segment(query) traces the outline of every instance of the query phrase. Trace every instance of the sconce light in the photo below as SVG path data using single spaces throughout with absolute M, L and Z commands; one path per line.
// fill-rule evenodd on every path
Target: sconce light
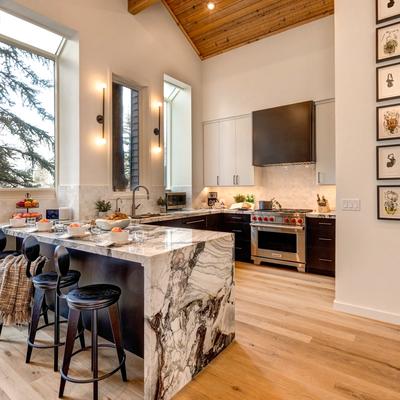
M 159 101 L 156 105 L 158 109 L 158 127 L 153 130 L 155 131 L 153 131 L 156 136 L 158 136 L 158 147 L 154 148 L 154 152 L 156 153 L 160 153 L 161 151 L 161 109 L 162 105 Z
M 104 84 L 99 84 L 98 86 L 102 91 L 102 114 L 97 115 L 96 120 L 101 126 L 102 124 L 102 135 L 96 139 L 97 144 L 102 145 L 106 144 L 105 133 L 105 128 L 104 124 L 105 120 L 104 118 L 105 112 L 105 95 L 106 85 Z

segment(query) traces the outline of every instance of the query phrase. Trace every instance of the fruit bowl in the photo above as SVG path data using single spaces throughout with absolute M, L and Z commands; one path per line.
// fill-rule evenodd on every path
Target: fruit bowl
M 102 219 L 98 219 L 95 221 L 97 226 L 101 229 L 106 231 L 110 231 L 114 228 L 119 228 L 123 229 L 129 226 L 131 221 L 128 217 L 127 219 L 113 220 Z
M 11 218 L 9 221 L 11 227 L 24 227 L 26 225 L 26 221 L 25 219 L 20 217 L 17 218 L 13 217 L 15 218 Z
M 47 219 L 41 219 L 36 223 L 36 227 L 39 233 L 40 232 L 49 232 L 52 230 L 53 226 L 53 222 Z
M 110 240 L 115 243 L 119 244 L 120 243 L 124 243 L 128 242 L 129 238 L 129 232 L 118 227 L 116 227 L 112 229 L 110 233 Z
M 79 224 L 80 223 L 72 223 L 74 224 L 70 224 L 67 228 L 67 233 L 72 237 L 82 237 L 86 235 L 87 227 L 87 226 Z

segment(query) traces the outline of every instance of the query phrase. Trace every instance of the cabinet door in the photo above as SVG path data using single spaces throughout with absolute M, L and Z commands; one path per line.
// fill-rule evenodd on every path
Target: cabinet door
M 220 147 L 219 122 L 212 123 L 208 123 L 204 125 L 204 158 L 203 156 L 204 164 L 204 186 L 218 186 L 220 178 L 219 177 L 220 155 L 219 156 L 220 151 L 219 149 Z
M 236 127 L 234 119 L 220 121 L 220 186 L 235 186 L 236 166 L 236 138 L 235 131 Z
M 252 120 L 251 115 L 236 119 L 236 166 L 237 184 L 243 186 L 249 186 L 254 185 L 254 168 L 252 164 Z
M 328 102 L 324 102 L 316 103 L 316 155 L 317 159 L 316 163 L 317 183 L 323 185 L 336 184 L 335 173 L 336 168 L 335 163 L 335 104 L 333 100 Z

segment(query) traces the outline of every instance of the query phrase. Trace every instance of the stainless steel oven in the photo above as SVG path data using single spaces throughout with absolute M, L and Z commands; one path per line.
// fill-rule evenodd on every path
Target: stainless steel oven
M 251 226 L 251 253 L 253 262 L 258 265 L 262 262 L 272 263 L 296 267 L 300 271 L 305 272 L 306 252 L 305 219 L 305 214 L 297 213 L 291 213 L 287 212 L 259 212 L 253 215 Z

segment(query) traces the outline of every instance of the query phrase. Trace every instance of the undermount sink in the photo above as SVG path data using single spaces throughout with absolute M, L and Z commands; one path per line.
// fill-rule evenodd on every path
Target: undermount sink
M 161 216 L 161 214 L 159 213 L 147 213 L 145 214 L 139 214 L 129 217 L 132 219 L 142 219 L 156 217 Z

